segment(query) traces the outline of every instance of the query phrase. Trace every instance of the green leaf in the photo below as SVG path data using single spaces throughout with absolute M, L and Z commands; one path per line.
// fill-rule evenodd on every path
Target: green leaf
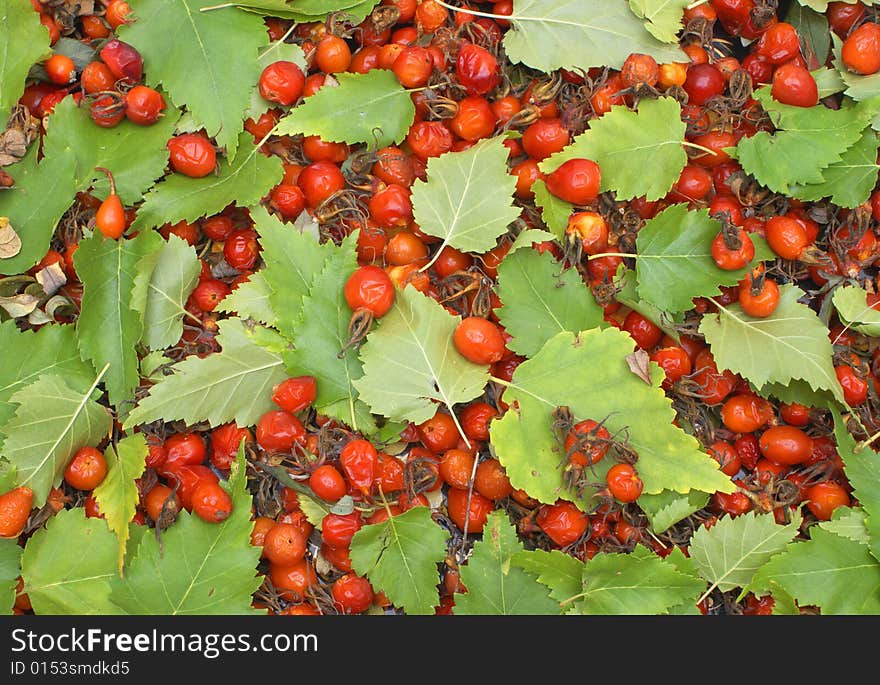
M 77 107 L 71 98 L 66 98 L 58 104 L 49 120 L 49 127 L 42 152 L 47 159 L 71 156 L 76 160 L 74 175 L 75 191 L 92 190 L 96 196 L 103 198 L 109 193 L 109 182 L 105 174 L 95 167 L 105 167 L 113 173 L 117 193 L 124 204 L 133 204 L 141 200 L 144 192 L 164 173 L 168 159 L 167 141 L 173 132 L 179 116 L 176 110 L 167 111 L 153 126 L 143 127 L 126 120 L 111 128 L 97 127 L 89 116 L 87 107 Z M 67 198 L 69 204 L 73 199 L 72 192 Z M 134 148 L 138 154 L 131 154 Z
M 410 286 L 396 292 L 395 303 L 359 350 L 365 375 L 353 382 L 363 401 L 376 413 L 395 421 L 423 422 L 435 414 L 439 404 L 447 407 L 454 418 L 453 406 L 457 403 L 467 402 L 480 395 L 489 379 L 487 367 L 471 363 L 456 350 L 452 338 L 460 319 L 446 311 L 439 303 Z
M 0 16 L 3 20 L 0 24 L 0 45 L 4 46 L 3 54 L 0 58 L 0 123 L 5 124 L 13 107 L 22 94 L 30 68 L 38 60 L 51 52 L 48 30 L 41 24 L 39 14 L 35 12 L 31 5 L 20 0 L 0 0 Z
M 314 281 L 323 270 L 328 261 L 338 251 L 332 242 L 320 243 L 307 233 L 301 233 L 288 224 L 283 223 L 275 216 L 269 214 L 265 208 L 260 206 L 251 208 L 250 212 L 263 249 L 261 255 L 267 266 L 259 272 L 270 289 L 269 303 L 276 315 L 278 330 L 292 340 L 297 333 L 302 319 L 303 299 L 309 292 Z
M 194 249 L 185 241 L 172 233 L 155 254 L 154 265 L 151 275 L 147 276 L 146 299 L 143 320 L 144 331 L 142 341 L 150 349 L 164 349 L 176 343 L 183 333 L 183 318 L 187 313 L 185 307 L 187 300 L 198 282 L 201 267 L 201 263 Z
M 346 238 L 339 248 L 332 247 L 331 255 L 322 271 L 314 279 L 308 294 L 302 301 L 302 320 L 296 327 L 292 339 L 295 349 L 286 357 L 288 372 L 292 375 L 313 375 L 317 382 L 317 394 L 313 404 L 317 410 L 340 420 L 354 430 L 369 434 L 375 432 L 375 422 L 368 407 L 359 398 L 357 382 L 363 375 L 362 363 L 354 349 L 345 349 L 349 335 L 348 328 L 352 313 L 345 299 L 343 288 L 348 278 L 357 268 L 356 243 L 357 233 Z
M 384 592 L 394 605 L 402 608 L 408 615 L 423 614 L 432 614 L 439 601 L 439 574 L 437 564 L 445 559 L 448 533 L 432 520 L 430 508 L 417 506 L 401 514 L 389 517 L 385 522 L 363 526 L 353 537 L 350 546 L 350 556 L 353 570 L 361 576 L 366 576 L 375 588 Z
M 468 252 L 485 252 L 495 247 L 497 238 L 506 232 L 509 224 L 518 218 L 520 211 L 512 201 L 517 179 L 507 172 L 507 151 L 500 136 L 478 142 L 467 151 L 451 152 L 429 159 L 427 166 L 427 181 L 418 180 L 414 181 L 411 198 L 415 220 L 423 232 L 443 239 L 443 243 L 436 251 L 434 259 L 446 245 Z
M 576 605 L 582 615 L 647 615 L 666 614 L 671 609 L 686 602 L 693 602 L 704 585 L 703 581 L 678 570 L 675 565 L 662 559 L 646 548 L 639 545 L 631 554 L 609 553 L 598 554 L 584 565 L 581 591 L 568 601 L 578 600 Z
M 825 182 L 824 169 L 841 161 L 843 153 L 859 140 L 865 128 L 880 108 L 880 97 L 853 105 L 845 103 L 839 110 L 832 110 L 821 104 L 808 108 L 782 104 L 774 100 L 770 94 L 770 86 L 755 90 L 754 96 L 761 103 L 777 130 L 773 134 L 762 130 L 753 136 L 741 139 L 734 152 L 746 172 L 755 177 L 758 182 L 779 193 L 788 194 L 799 185 L 820 184 Z
M 835 373 L 828 330 L 811 308 L 797 301 L 805 293 L 794 285 L 782 285 L 780 289 L 780 302 L 770 317 L 758 318 L 746 315 L 737 304 L 726 307 L 719 307 L 718 314 L 704 315 L 699 328 L 710 346 L 719 369 L 728 369 L 741 375 L 760 389 L 767 383 L 786 384 L 793 380 L 804 380 L 814 390 L 827 390 L 843 403 L 843 393 Z
M 98 370 L 109 363 L 105 379 L 111 404 L 117 405 L 132 398 L 139 383 L 137 345 L 143 334 L 142 313 L 135 308 L 133 293 L 141 259 L 161 245 L 161 237 L 153 231 L 143 231 L 132 239 L 107 239 L 97 230 L 90 238 L 81 240 L 74 257 L 76 271 L 83 284 L 82 304 L 76 327 L 79 348 L 83 358 L 90 359 Z
M 774 398 L 780 402 L 787 403 L 798 403 L 810 407 L 830 407 L 837 401 L 832 393 L 824 390 L 818 391 L 813 390 L 807 382 L 800 380 L 793 380 L 786 383 L 768 383 L 761 387 L 754 389 L 756 393 L 765 398 Z
M 788 543 L 797 535 L 801 520 L 800 514 L 795 512 L 789 525 L 778 525 L 771 514 L 758 514 L 754 511 L 734 517 L 722 517 L 710 528 L 700 527 L 695 531 L 689 546 L 690 556 L 702 576 L 711 584 L 705 595 L 714 588 L 726 592 L 738 587 L 747 589 L 755 572 L 775 555 L 783 551 Z
M 668 207 L 647 222 L 638 233 L 636 269 L 640 299 L 650 302 L 663 311 L 675 313 L 685 312 L 693 308 L 693 299 L 697 297 L 719 295 L 721 286 L 735 286 L 748 272 L 748 267 L 733 271 L 719 269 L 711 254 L 711 243 L 721 229 L 721 223 L 710 216 L 707 209 L 689 211 L 686 204 L 675 204 Z
M 817 64 L 824 64 L 829 54 L 831 46 L 831 39 L 828 20 L 823 14 L 800 4 L 793 2 L 782 20 L 794 26 L 801 40 L 802 45 L 807 48 L 806 53 L 808 65 L 811 61 L 810 56 L 814 57 Z
M 601 169 L 601 191 L 615 191 L 618 201 L 644 196 L 650 201 L 664 197 L 675 184 L 687 162 L 687 155 L 682 144 L 685 138 L 686 125 L 681 118 L 681 104 L 669 97 L 641 100 L 637 113 L 624 106 L 613 106 L 609 112 L 592 122 L 588 130 L 574 138 L 570 145 L 541 162 L 540 168 L 545 174 L 553 172 L 566 161 L 577 158 L 585 158 L 595 161 Z
M 17 485 L 30 487 L 34 494 L 33 503 L 36 508 L 43 505 L 51 488 L 60 482 L 65 468 L 71 457 L 82 447 L 96 444 L 110 433 L 111 420 L 107 410 L 91 398 L 101 376 L 84 392 L 71 386 L 63 376 L 47 374 L 12 394 L 11 401 L 18 405 L 14 416 L 3 426 L 7 437 L 0 453 L 17 469 Z
M 828 197 L 837 205 L 849 208 L 855 208 L 868 200 L 877 181 L 880 168 L 876 162 L 879 144 L 877 135 L 870 127 L 865 129 L 861 138 L 851 147 L 841 155 L 841 160 L 829 166 L 823 173 L 825 179 L 824 183 L 804 186 L 792 187 L 792 196 L 805 200 L 818 200 Z
M 683 28 L 683 18 L 685 9 L 692 4 L 691 0 L 629 0 L 630 9 L 634 12 L 636 16 L 644 20 L 647 31 L 660 41 L 666 43 L 678 43 L 678 32 Z
M 23 551 L 16 539 L 0 539 L 0 615 L 11 615 L 15 599 L 17 582 L 20 575 L 20 558 Z
M 209 523 L 186 511 L 180 513 L 176 522 L 162 533 L 162 543 L 153 535 L 144 535 L 122 579 L 117 578 L 112 582 L 111 600 L 128 614 L 145 615 L 239 615 L 252 614 L 252 595 L 262 582 L 256 571 L 261 549 L 250 545 L 252 499 L 247 489 L 245 453 L 241 446 L 228 482 L 222 483 L 232 499 L 233 507 L 230 516 L 220 523 Z
M 870 537 L 867 527 L 867 513 L 861 508 L 851 508 L 841 506 L 834 510 L 831 520 L 819 522 L 818 526 L 827 531 L 866 545 L 870 544 Z
M 839 615 L 880 614 L 880 563 L 870 554 L 868 546 L 830 532 L 818 526 L 811 526 L 809 541 L 789 544 L 783 553 L 776 555 L 757 572 L 749 589 L 759 594 L 761 590 L 771 590 L 775 583 L 795 598 L 800 605 L 813 605 L 819 607 L 823 615 Z
M 548 341 L 537 355 L 517 367 L 511 385 L 504 391 L 504 399 L 511 407 L 502 418 L 493 421 L 490 430 L 493 449 L 504 466 L 515 488 L 521 488 L 540 501 L 551 504 L 559 498 L 569 499 L 585 509 L 588 503 L 564 487 L 560 463 L 563 455 L 552 431 L 553 411 L 566 405 L 576 420 L 601 420 L 612 435 L 628 436 L 628 444 L 638 455 L 637 469 L 647 495 L 669 490 L 686 493 L 691 490 L 731 492 L 733 486 L 729 478 L 719 471 L 717 462 L 701 450 L 696 440 L 674 425 L 675 413 L 660 384 L 664 374 L 655 364 L 651 368 L 653 382 L 650 386 L 630 371 L 625 359 L 636 347 L 628 334 L 614 328 L 587 330 L 579 334 L 561 333 Z
M 523 248 L 531 248 L 535 244 L 555 240 L 555 236 L 547 231 L 540 229 L 523 229 L 516 237 L 507 252 L 508 255 L 512 254 Z
M 0 195 L 0 215 L 7 216 L 18 231 L 23 243 L 21 252 L 13 258 L 0 260 L 0 273 L 15 273 L 26 270 L 46 254 L 55 227 L 74 200 L 76 192 L 91 190 L 97 197 L 105 197 L 109 188 L 106 176 L 95 167 L 105 167 L 113 173 L 118 192 L 124 204 L 133 204 L 140 201 L 144 192 L 164 173 L 168 158 L 167 142 L 179 118 L 176 110 L 169 111 L 154 125 L 147 127 L 139 126 L 126 120 L 111 129 L 94 126 L 86 107 L 77 107 L 71 98 L 65 98 L 56 107 L 48 122 L 48 130 L 43 140 L 42 161 L 37 165 L 38 145 L 33 145 L 25 159 L 7 169 L 17 183 Z
M 135 480 L 143 474 L 149 449 L 142 434 L 134 434 L 120 440 L 115 446 L 108 446 L 104 453 L 108 468 L 107 474 L 101 484 L 93 490 L 93 494 L 110 530 L 115 534 L 118 540 L 118 569 L 121 575 L 129 536 L 130 523 L 139 502 L 139 492 Z
M 185 106 L 192 116 L 221 147 L 226 147 L 230 156 L 235 156 L 252 87 L 259 80 L 261 68 L 257 60 L 258 50 L 268 42 L 265 25 L 259 17 L 245 13 L 223 11 L 203 12 L 199 10 L 217 3 L 207 0 L 175 0 L 159 4 L 145 0 L 132 0 L 130 4 L 137 20 L 121 26 L 117 33 L 120 39 L 134 46 L 145 57 L 147 83 L 154 87 L 162 84 L 176 104 Z
M 628 55 L 635 52 L 651 55 L 660 63 L 682 61 L 682 54 L 678 47 L 665 44 L 658 40 L 647 31 L 643 22 L 621 3 L 597 0 L 515 0 L 510 20 L 514 29 L 506 33 L 503 43 L 508 57 L 514 62 L 519 62 L 547 74 L 560 68 L 571 69 L 605 66 L 619 70 Z
M 583 563 L 574 557 L 558 550 L 547 551 L 537 549 L 526 551 L 519 551 L 512 556 L 512 563 L 517 566 L 536 576 L 538 581 L 549 588 L 550 597 L 559 602 L 569 599 L 582 591 Z
M 603 325 L 603 310 L 597 303 L 577 270 L 564 268 L 550 253 L 539 253 L 528 248 L 507 256 L 498 267 L 498 294 L 504 305 L 496 311 L 501 323 L 512 338 L 508 343 L 508 348 L 525 357 L 530 357 L 537 353 L 546 341 L 561 331 L 577 332 Z
M 871 553 L 880 561 L 880 455 L 869 446 L 857 444 L 853 437 L 848 431 L 843 417 L 836 406 L 831 406 L 831 411 L 834 421 L 834 433 L 838 451 L 844 463 L 846 476 L 853 488 L 852 496 L 859 502 L 866 514 L 865 525 L 869 535 Z
M 560 613 L 559 603 L 550 598 L 547 587 L 540 584 L 536 576 L 513 564 L 512 559 L 518 553 L 523 551 L 523 546 L 504 511 L 495 511 L 489 515 L 483 529 L 482 540 L 475 543 L 473 551 L 466 564 L 460 567 L 461 579 L 468 591 L 464 593 L 456 593 L 454 614 L 459 615 L 551 615 Z
M 816 82 L 820 100 L 845 90 L 846 85 L 836 70 L 828 67 L 821 67 L 810 72 Z
M 21 559 L 24 590 L 28 594 L 36 615 L 105 615 L 120 614 L 119 610 L 110 600 L 110 581 L 117 573 L 117 540 L 107 527 L 103 519 L 86 517 L 84 508 L 79 507 L 61 511 L 47 522 L 46 527 L 36 531 L 28 541 Z
M 680 521 L 706 506 L 709 499 L 709 493 L 692 490 L 685 494 L 666 490 L 657 494 L 644 494 L 639 497 L 638 504 L 648 517 L 652 530 L 656 533 L 661 533 Z
M 351 23 L 356 24 L 363 22 L 377 4 L 379 0 L 309 0 L 303 3 L 296 2 L 294 6 L 285 0 L 246 0 L 235 4 L 247 11 L 251 11 L 268 16 L 291 19 L 299 23 L 310 23 L 322 20 L 331 14 L 347 17 Z M 307 12 L 298 10 L 301 4 L 310 10 Z
M 872 337 L 880 337 L 880 303 L 872 306 L 867 304 L 867 292 L 858 286 L 842 285 L 834 290 L 832 302 L 842 321 L 849 327 L 859 332 Z
M 365 74 L 343 72 L 334 75 L 339 83 L 338 87 L 325 88 L 306 98 L 285 117 L 279 123 L 276 133 L 280 135 L 292 135 L 299 134 L 320 136 L 322 140 L 352 144 L 363 143 L 379 148 L 396 144 L 405 138 L 415 116 L 415 107 L 407 90 L 402 87 L 392 71 L 384 69 L 374 69 Z
M 287 377 L 281 356 L 256 343 L 255 337 L 258 327 L 249 327 L 239 319 L 232 318 L 220 321 L 220 331 L 217 338 L 222 350 L 201 359 L 193 355 L 171 368 L 176 372 L 152 386 L 148 395 L 142 399 L 126 419 L 124 426 L 126 430 L 133 426 L 158 420 L 171 421 L 179 419 L 190 425 L 207 420 L 213 427 L 232 420 L 241 426 L 254 425 L 265 412 L 276 407 L 270 398 L 272 388 Z
M 204 216 L 216 214 L 232 203 L 245 207 L 257 204 L 267 191 L 281 181 L 283 170 L 280 158 L 264 156 L 254 145 L 252 135 L 246 132 L 241 134 L 236 155 L 232 158 L 221 158 L 218 173 L 199 178 L 192 178 L 180 173 L 172 173 L 150 191 L 138 211 L 132 230 L 140 230 L 169 223 L 173 224 L 183 220 L 192 222 Z
M 549 192 L 544 181 L 540 179 L 534 182 L 532 189 L 535 195 L 535 205 L 541 209 L 541 219 L 556 239 L 560 241 L 564 240 L 570 217 L 574 209 L 574 205 L 559 198 Z
M 240 284 L 217 305 L 216 311 L 229 314 L 241 318 L 248 318 L 268 326 L 277 326 L 277 316 L 271 305 L 270 299 L 273 292 L 266 281 L 265 269 L 252 274 L 246 282 Z
M 4 433 L 3 426 L 15 413 L 16 405 L 10 401 L 12 395 L 36 380 L 40 375 L 51 374 L 63 376 L 70 386 L 84 390 L 94 381 L 94 370 L 91 365 L 80 358 L 76 345 L 74 325 L 44 325 L 37 331 L 20 331 L 13 320 L 0 323 L 0 347 L 3 351 L 3 362 L 0 366 L 0 434 Z
M 681 547 L 674 547 L 671 552 L 665 557 L 665 561 L 671 564 L 681 573 L 703 582 L 700 578 L 697 568 L 691 559 L 683 554 Z M 701 615 L 694 598 L 689 598 L 688 600 L 671 608 L 668 613 L 671 615 Z

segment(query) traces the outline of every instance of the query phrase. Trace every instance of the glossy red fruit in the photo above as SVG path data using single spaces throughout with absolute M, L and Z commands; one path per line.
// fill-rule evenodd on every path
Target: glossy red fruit
M 368 440 L 362 439 L 356 439 L 348 442 L 342 449 L 340 456 L 340 464 L 346 478 L 351 485 L 365 494 L 369 493 L 373 483 L 378 462 L 378 453 L 375 447 Z
M 305 76 L 301 68 L 293 62 L 282 60 L 271 63 L 263 69 L 258 82 L 260 93 L 265 100 L 287 106 L 293 105 L 301 96 L 305 82 Z
M 125 210 L 120 198 L 116 193 L 115 182 L 114 178 L 110 171 L 102 167 L 96 169 L 103 172 L 108 176 L 110 187 L 110 192 L 98 209 L 95 216 L 95 225 L 106 238 L 119 239 L 123 234 L 127 224 Z
M 559 547 L 565 547 L 577 541 L 586 531 L 589 524 L 589 516 L 578 509 L 573 503 L 566 501 L 560 501 L 552 505 L 542 505 L 538 512 L 535 521 L 544 533 Z
M 323 464 L 315 469 L 310 475 L 309 482 L 309 486 L 315 494 L 315 495 L 328 502 L 335 502 L 342 498 L 346 493 L 347 489 L 344 477 L 334 466 L 327 464 Z
M 143 59 L 139 52 L 132 46 L 114 38 L 103 46 L 99 53 L 102 60 L 108 67 L 116 79 L 132 83 L 138 83 L 143 77 Z
M 360 614 L 366 611 L 372 605 L 374 598 L 374 592 L 368 580 L 353 573 L 348 573 L 334 581 L 331 591 L 336 608 L 343 614 Z
M 31 512 L 33 501 L 33 492 L 29 487 L 23 486 L 15 488 L 0 495 L 0 538 L 16 538 L 23 532 Z
M 715 263 L 720 269 L 729 270 L 739 270 L 748 265 L 755 255 L 754 243 L 744 229 L 738 228 L 733 235 L 727 235 L 723 232 L 718 232 L 711 245 L 711 254 Z
M 838 507 L 850 505 L 850 497 L 846 490 L 839 484 L 832 481 L 826 481 L 810 486 L 804 493 L 807 507 L 817 519 L 825 521 L 830 520 L 833 513 Z
M 76 67 L 72 59 L 60 53 L 55 53 L 43 64 L 51 82 L 60 85 L 67 85 L 76 79 Z
M 663 331 L 655 324 L 638 312 L 633 309 L 625 318 L 623 324 L 623 330 L 629 333 L 639 347 L 645 350 L 651 350 L 660 342 L 663 336 Z
M 610 445 L 611 435 L 607 428 L 598 424 L 595 420 L 587 419 L 577 423 L 569 430 L 564 442 L 564 450 L 570 462 L 579 466 L 585 466 L 599 462 L 605 455 Z M 575 449 L 576 444 L 586 439 L 584 450 Z
M 186 133 L 173 137 L 167 144 L 169 151 L 169 162 L 174 170 L 187 176 L 195 178 L 200 178 L 211 174 L 216 166 L 216 151 L 212 143 L 205 135 L 198 133 Z
M 313 209 L 317 207 L 335 193 L 345 188 L 346 181 L 341 171 L 334 163 L 326 161 L 317 161 L 303 168 L 296 182 L 305 195 L 306 206 Z
M 468 95 L 485 95 L 495 88 L 500 82 L 501 76 L 498 62 L 494 55 L 484 48 L 476 44 L 468 43 L 460 48 L 456 63 L 456 76 L 460 84 L 465 87 Z
M 193 291 L 191 295 L 192 301 L 204 312 L 208 312 L 213 311 L 219 304 L 231 291 L 231 287 L 224 282 L 217 279 L 210 278 L 200 282 Z
M 348 547 L 355 533 L 363 527 L 364 522 L 360 514 L 356 511 L 345 515 L 330 513 L 324 516 L 321 522 L 321 536 L 326 543 L 337 547 Z
M 450 488 L 447 492 L 447 512 L 451 520 L 463 531 L 470 533 L 477 533 L 481 532 L 486 522 L 488 515 L 494 508 L 494 502 L 477 492 L 470 493 L 466 490 L 454 488 Z M 468 506 L 468 499 L 471 504 Z
M 861 75 L 870 75 L 880 71 L 880 25 L 869 21 L 861 25 L 847 37 L 843 44 L 841 55 L 842 61 L 848 70 Z
M 125 114 L 128 119 L 136 124 L 146 126 L 156 123 L 166 106 L 164 99 L 160 93 L 153 89 L 139 84 L 127 92 L 125 98 L 126 105 Z
M 818 87 L 812 74 L 805 67 L 792 63 L 787 63 L 778 67 L 773 75 L 771 90 L 772 97 L 780 103 L 800 107 L 811 107 L 819 104 Z
M 256 428 L 256 440 L 259 446 L 265 450 L 272 451 L 290 451 L 296 443 L 302 443 L 306 436 L 306 431 L 300 420 L 291 413 L 281 410 L 273 410 L 263 415 L 258 422 Z
M 572 159 L 565 162 L 554 171 L 545 177 L 547 188 L 553 195 L 573 204 L 578 205 L 588 205 L 598 197 L 601 181 L 601 172 L 599 166 L 594 161 L 586 159 Z
M 388 312 L 394 303 L 395 295 L 394 285 L 387 273 L 382 269 L 373 265 L 364 265 L 355 270 L 345 283 L 343 290 L 347 304 L 352 311 L 367 310 L 376 318 L 380 318 Z
M 299 185 L 282 183 L 274 187 L 270 193 L 269 198 L 269 205 L 272 209 L 276 210 L 285 221 L 291 221 L 296 219 L 302 212 L 305 209 L 306 203 L 305 195 Z
M 242 442 L 246 443 L 254 440 L 249 428 L 237 426 L 233 421 L 213 428 L 210 435 L 210 462 L 216 468 L 222 471 L 228 471 L 235 460 L 236 455 Z
M 619 501 L 626 503 L 636 501 L 641 493 L 643 488 L 643 484 L 637 473 L 636 469 L 630 464 L 621 463 L 613 466 L 609 470 L 606 475 L 606 481 L 609 491 L 613 497 Z
M 713 64 L 697 64 L 689 67 L 683 88 L 688 93 L 688 104 L 701 106 L 712 97 L 722 94 L 726 86 L 726 82 L 723 75 Z
M 276 522 L 266 533 L 263 544 L 263 554 L 271 563 L 287 565 L 296 563 L 304 559 L 307 549 L 307 536 L 302 528 L 294 523 Z
M 259 256 L 259 246 L 257 233 L 252 229 L 234 230 L 228 237 L 223 246 L 223 257 L 230 266 L 239 271 L 246 271 L 253 268 Z
M 764 457 L 775 463 L 783 465 L 794 465 L 803 463 L 810 458 L 813 446 L 813 439 L 798 427 L 780 425 L 765 430 L 759 439 L 760 450 Z
M 228 518 L 232 511 L 233 505 L 230 495 L 222 487 L 219 483 L 209 481 L 198 486 L 192 494 L 192 512 L 207 523 L 219 523 Z
M 521 141 L 523 148 L 530 157 L 537 161 L 541 161 L 553 154 L 560 151 L 570 143 L 570 133 L 562 124 L 561 120 L 557 118 L 541 118 L 525 129 Z
M 272 400 L 282 409 L 291 413 L 296 413 L 309 407 L 316 397 L 317 391 L 317 382 L 313 376 L 299 376 L 286 379 L 273 388 Z
M 197 465 L 204 463 L 207 455 L 206 445 L 200 434 L 193 432 L 183 432 L 170 435 L 164 442 L 165 459 L 160 469 L 160 474 L 175 470 L 181 466 Z
M 477 364 L 491 364 L 500 360 L 503 356 L 506 348 L 504 338 L 499 327 L 487 319 L 471 316 L 463 319 L 456 328 L 453 335 L 453 342 L 460 354 L 470 361 Z

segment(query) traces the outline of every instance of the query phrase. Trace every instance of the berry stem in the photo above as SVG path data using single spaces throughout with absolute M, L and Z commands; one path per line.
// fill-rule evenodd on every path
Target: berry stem
M 110 187 L 110 195 L 116 195 L 115 182 L 114 178 L 111 172 L 107 169 L 103 167 L 95 167 L 96 171 L 98 171 L 106 174 L 108 178 Z

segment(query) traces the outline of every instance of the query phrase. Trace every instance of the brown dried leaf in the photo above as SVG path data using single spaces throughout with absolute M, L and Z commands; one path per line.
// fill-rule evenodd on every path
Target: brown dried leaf
M 27 294 L 20 294 L 9 297 L 0 297 L 0 308 L 4 309 L 8 314 L 14 318 L 26 316 L 35 310 L 41 298 Z
M 11 258 L 15 256 L 20 252 L 22 245 L 21 240 L 9 221 L 7 217 L 0 216 L 0 259 Z
M 647 383 L 648 385 L 652 384 L 650 369 L 650 358 L 647 352 L 642 349 L 638 349 L 625 357 L 626 362 L 632 372 Z
M 42 286 L 44 293 L 50 296 L 55 294 L 59 288 L 67 283 L 67 278 L 65 273 L 58 263 L 51 263 L 50 265 L 42 269 L 35 274 L 36 281 Z

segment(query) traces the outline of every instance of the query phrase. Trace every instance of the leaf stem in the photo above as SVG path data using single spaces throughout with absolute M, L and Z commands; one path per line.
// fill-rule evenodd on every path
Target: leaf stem
M 285 40 L 292 34 L 297 27 L 297 23 L 293 23 L 290 28 L 286 31 L 284 35 L 270 45 L 262 52 L 258 54 L 258 59 L 262 59 L 273 50 L 277 49 L 281 44 L 284 44 Z
M 880 437 L 880 430 L 866 439 L 859 442 L 854 446 L 853 451 L 854 453 L 858 453 L 867 447 L 874 441 Z
M 594 255 L 590 255 L 587 257 L 588 261 L 595 259 L 606 257 L 638 258 L 639 254 L 632 253 L 604 252 L 606 253 L 598 253 Z
M 224 3 L 212 6 L 203 7 L 198 11 L 204 12 L 238 6 L 233 2 L 229 3 Z
M 706 599 L 717 586 L 717 583 L 712 583 L 708 589 L 701 595 L 695 603 L 698 605 Z
M 682 146 L 688 147 L 699 150 L 714 156 L 718 156 L 718 152 L 707 147 L 688 141 L 682 141 Z
M 493 19 L 507 20 L 509 21 L 514 15 L 501 15 L 483 12 L 478 11 L 455 6 L 446 3 L 441 0 L 434 0 L 437 4 L 450 10 L 457 13 L 461 13 Z
M 687 10 L 690 10 L 708 2 L 708 0 L 697 0 L 684 8 Z

